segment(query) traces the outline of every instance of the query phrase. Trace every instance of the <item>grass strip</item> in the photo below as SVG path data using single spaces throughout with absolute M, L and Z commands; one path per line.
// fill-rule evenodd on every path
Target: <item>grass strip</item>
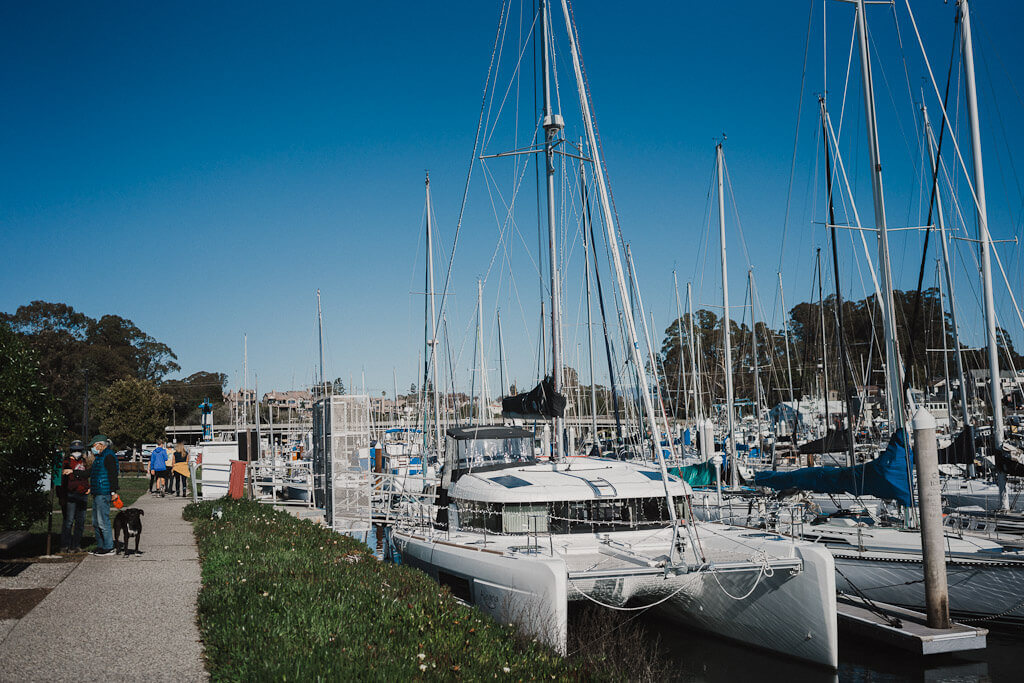
M 446 589 L 415 569 L 378 561 L 365 544 L 254 501 L 223 499 L 187 505 L 183 515 L 194 524 L 202 568 L 202 585 L 197 609 L 211 678 L 221 681 L 264 680 L 388 680 L 465 678 L 469 680 L 504 678 L 523 680 L 592 678 L 579 664 L 559 658 L 553 651 L 455 600 Z

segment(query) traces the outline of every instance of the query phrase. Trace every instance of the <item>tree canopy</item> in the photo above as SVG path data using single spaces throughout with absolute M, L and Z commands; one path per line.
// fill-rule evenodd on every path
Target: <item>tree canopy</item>
M 56 453 L 61 435 L 59 414 L 43 376 L 35 352 L 17 336 L 6 323 L 0 321 L 0 529 L 24 528 L 46 513 L 46 497 L 38 488 L 38 483 L 47 471 Z
M 162 435 L 167 424 L 166 417 L 173 403 L 173 397 L 160 391 L 153 382 L 134 378 L 125 378 L 114 382 L 97 397 L 95 407 L 100 417 L 99 430 L 119 446 L 135 445 L 154 440 Z

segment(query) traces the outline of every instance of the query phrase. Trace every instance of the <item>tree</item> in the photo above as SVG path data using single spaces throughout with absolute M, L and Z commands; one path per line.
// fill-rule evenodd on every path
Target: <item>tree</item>
M 224 392 L 228 379 L 226 374 L 206 371 L 200 371 L 180 380 L 167 380 L 159 384 L 160 391 L 171 396 L 173 401 L 173 408 L 179 423 L 184 424 L 199 424 L 201 412 L 199 406 L 205 399 L 209 399 L 215 412 L 224 402 Z
M 60 414 L 44 380 L 36 355 L 7 324 L 0 322 L 0 529 L 12 529 L 27 528 L 32 522 L 46 514 L 47 498 L 38 488 L 38 483 L 47 471 L 56 452 L 61 434 Z
M 153 382 L 134 378 L 127 378 L 113 382 L 96 400 L 94 409 L 99 418 L 100 430 L 117 444 L 130 444 L 135 445 L 154 440 L 164 432 L 173 404 L 172 396 L 160 392 Z
M 117 380 L 129 377 L 142 380 L 157 381 L 180 368 L 171 349 L 142 331 L 132 321 L 113 315 L 105 315 L 96 321 L 65 304 L 40 301 L 18 307 L 15 313 L 0 313 L 0 321 L 4 321 L 36 351 L 45 383 L 58 403 L 63 427 L 70 433 L 85 435 L 92 431 L 92 425 L 83 425 L 87 394 L 94 397 Z

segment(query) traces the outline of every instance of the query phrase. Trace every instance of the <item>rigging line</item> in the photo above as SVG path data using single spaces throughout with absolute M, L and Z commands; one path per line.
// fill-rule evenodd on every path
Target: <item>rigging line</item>
M 839 114 L 839 123 L 835 140 L 838 145 L 842 133 L 845 116 L 845 107 L 849 90 L 849 85 L 852 68 L 852 59 L 856 42 L 857 22 L 856 12 L 852 18 L 850 42 L 848 52 L 848 60 L 845 75 L 840 109 Z M 826 99 L 828 94 L 826 90 Z
M 976 209 L 980 216 L 982 212 L 975 188 L 967 169 L 966 164 L 944 106 L 942 107 L 943 119 L 949 129 L 956 156 L 964 173 L 964 179 L 970 191 Z M 923 45 L 922 39 L 918 30 L 914 16 L 909 4 L 909 0 L 905 0 L 907 8 L 929 76 L 932 85 L 937 99 L 941 99 L 938 87 Z M 989 232 L 986 219 L 985 232 Z M 991 233 L 989 233 L 989 240 L 991 243 Z M 957 17 L 959 21 L 959 12 Z
M 465 213 L 472 172 L 477 156 L 487 103 L 488 102 L 487 93 L 494 68 L 499 39 L 501 38 L 501 29 L 507 9 L 507 3 L 503 2 L 501 8 L 501 16 L 487 72 L 478 121 L 475 134 L 473 147 L 467 172 L 466 180 L 454 237 L 439 308 L 438 319 L 443 318 L 448 298 L 449 288 L 458 241 Z
M 932 172 L 930 196 L 928 214 L 924 241 L 912 316 L 909 322 L 911 326 L 916 327 L 919 318 L 921 299 L 921 291 L 923 284 L 926 262 L 929 258 L 928 249 L 932 230 L 931 226 L 934 209 L 936 203 L 938 184 L 938 166 L 936 165 Z M 951 79 L 957 44 L 957 33 L 959 26 L 959 21 L 955 21 L 945 92 L 942 106 L 943 120 L 946 112 L 952 79 Z M 913 342 L 909 338 L 906 347 L 907 360 L 906 366 L 911 369 L 917 361 Z M 935 158 L 940 158 L 944 139 L 945 127 L 940 122 L 940 131 Z M 902 390 L 904 394 L 909 390 L 911 380 L 910 373 L 904 373 Z M 912 328 L 908 326 L 908 331 Z
M 751 268 L 754 267 L 749 256 L 738 211 L 738 207 L 729 172 L 728 166 L 723 154 L 723 166 L 736 222 L 737 231 L 739 232 L 740 240 L 747 266 Z
M 486 133 L 482 148 L 488 147 L 497 129 L 497 125 L 514 83 L 518 87 L 520 71 L 523 58 L 525 54 L 526 48 L 521 41 L 522 48 L 519 52 L 518 57 L 511 76 L 509 82 L 497 111 L 492 120 L 490 107 L 487 116 L 487 120 L 493 122 L 489 133 Z M 536 22 L 536 16 L 527 34 L 528 38 L 533 32 Z M 518 97 L 516 100 L 517 111 L 516 118 L 518 121 Z M 518 125 L 514 129 L 518 134 Z M 493 89 L 492 91 L 492 107 L 493 105 Z M 504 43 L 504 34 L 502 40 L 502 46 Z M 496 88 L 497 79 L 495 79 L 495 86 Z M 541 123 L 538 121 L 537 126 Z
M 895 3 L 893 1 L 890 6 L 895 27 L 898 45 L 905 77 L 905 80 L 908 92 L 908 98 L 910 102 L 914 101 L 912 87 L 910 83 L 908 65 L 902 39 L 902 34 Z M 914 124 L 915 134 L 915 139 L 921 140 L 917 117 L 911 117 Z
M 808 21 L 805 40 L 801 81 L 797 104 L 796 131 L 795 129 L 791 160 L 791 165 L 789 177 L 782 235 L 780 243 L 779 270 L 782 270 L 785 250 L 786 238 L 789 221 L 797 155 L 804 90 L 807 70 L 807 62 L 813 14 L 814 2 L 809 4 Z
M 899 110 L 896 104 L 893 92 L 886 75 L 884 67 L 886 61 L 882 59 L 881 55 L 871 33 L 869 30 L 868 37 L 871 48 L 875 56 L 875 63 L 879 65 L 878 73 L 881 74 L 884 86 L 894 112 L 898 112 Z M 916 161 L 916 156 L 910 143 L 910 139 L 906 132 L 901 116 L 895 116 L 897 127 L 901 134 L 909 156 L 914 161 L 915 165 L 914 171 L 917 172 Z M 916 128 L 916 117 L 911 117 L 914 119 Z M 913 102 L 912 96 L 910 101 Z
M 503 7 L 502 17 L 499 24 L 500 36 L 500 40 L 497 52 L 497 62 L 500 64 L 503 55 L 505 38 L 508 26 L 509 13 L 504 11 Z M 495 71 L 495 78 L 491 85 L 491 93 L 488 102 L 487 113 L 485 120 L 494 122 L 492 129 L 492 135 L 497 123 L 497 116 L 492 119 L 491 114 L 494 106 L 495 96 L 495 91 L 497 87 L 498 73 Z M 499 110 L 504 105 L 504 98 L 499 106 Z
M 514 232 L 517 227 L 513 215 L 516 200 L 526 174 L 526 166 L 525 164 L 517 182 L 515 183 L 510 201 L 506 202 L 499 188 L 496 180 L 484 161 L 480 161 L 485 170 L 485 179 L 490 181 L 485 183 L 491 202 L 495 220 L 498 222 L 497 208 L 495 207 L 491 193 L 491 182 L 501 202 L 506 208 L 506 215 L 501 225 L 499 233 L 499 247 L 510 223 Z M 485 279 L 492 269 L 497 252 L 497 246 L 486 269 Z M 531 255 L 530 259 L 532 264 L 538 268 Z

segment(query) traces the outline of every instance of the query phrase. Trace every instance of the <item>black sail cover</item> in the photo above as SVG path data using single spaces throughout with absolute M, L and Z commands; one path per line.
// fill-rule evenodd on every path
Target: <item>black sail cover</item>
M 549 376 L 528 392 L 503 398 L 502 403 L 503 416 L 512 418 L 531 419 L 538 419 L 564 417 L 566 397 L 554 391 L 553 379 Z
M 848 450 L 850 441 L 848 429 L 836 430 L 829 429 L 824 437 L 799 445 L 799 452 L 802 454 L 817 454 L 841 452 Z

